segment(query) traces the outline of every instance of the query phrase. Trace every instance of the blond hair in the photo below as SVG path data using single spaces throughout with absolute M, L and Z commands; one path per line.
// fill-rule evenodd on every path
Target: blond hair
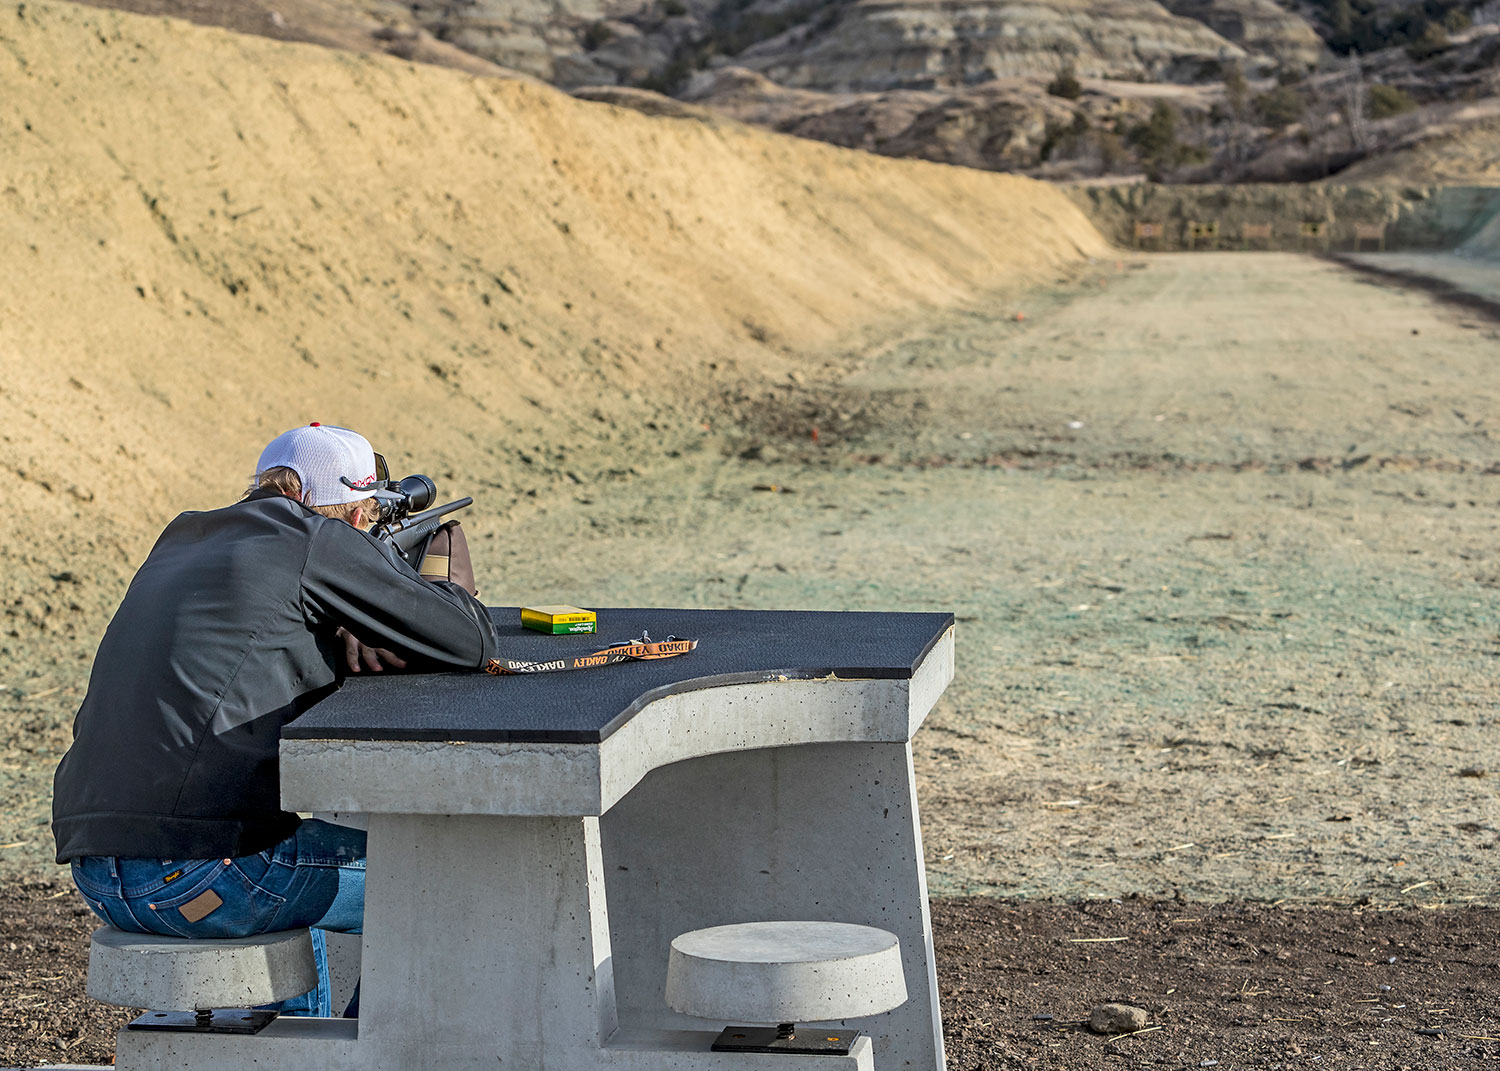
M 277 466 L 256 474 L 241 499 L 258 490 L 270 490 L 302 503 L 303 495 L 301 480 L 295 470 L 284 466 Z M 374 519 L 378 512 L 376 499 L 371 497 L 360 501 L 327 505 L 311 505 L 307 507 L 324 516 L 338 520 L 350 520 L 357 508 L 364 507 L 366 518 Z

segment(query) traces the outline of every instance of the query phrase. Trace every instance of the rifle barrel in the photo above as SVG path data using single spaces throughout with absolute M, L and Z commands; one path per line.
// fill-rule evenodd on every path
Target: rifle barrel
M 405 553 L 410 551 L 442 524 L 444 516 L 470 506 L 473 501 L 472 497 L 465 497 L 409 516 L 388 530 L 388 537 L 391 543 Z
M 393 530 L 401 531 L 467 507 L 473 503 L 473 497 L 466 497 L 429 509 L 420 513 L 411 515 L 402 520 Z

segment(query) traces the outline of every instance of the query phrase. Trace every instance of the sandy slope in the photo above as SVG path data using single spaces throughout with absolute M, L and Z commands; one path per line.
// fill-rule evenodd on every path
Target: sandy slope
M 855 154 L 721 122 L 658 120 L 569 98 L 546 87 L 252 37 L 172 21 L 34 0 L 0 10 L 0 448 L 9 475 L 0 628 L 6 731 L 0 743 L 0 844 L 30 842 L 1 856 L 43 851 L 36 800 L 62 742 L 94 642 L 158 527 L 176 511 L 222 504 L 241 490 L 262 442 L 306 419 L 357 424 L 398 460 L 485 496 L 487 508 L 632 465 L 683 440 L 704 440 L 710 401 L 725 384 L 774 377 L 807 366 L 871 325 L 1000 285 L 1052 278 L 1104 244 L 1076 209 L 1049 188 L 1025 180 Z

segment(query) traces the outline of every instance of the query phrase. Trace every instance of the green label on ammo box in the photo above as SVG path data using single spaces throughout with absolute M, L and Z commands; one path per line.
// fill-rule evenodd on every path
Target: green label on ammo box
M 595 621 L 591 621 L 549 624 L 545 622 L 531 620 L 527 620 L 522 623 L 527 629 L 555 635 L 560 634 L 570 634 L 593 633 L 597 632 L 597 625 Z

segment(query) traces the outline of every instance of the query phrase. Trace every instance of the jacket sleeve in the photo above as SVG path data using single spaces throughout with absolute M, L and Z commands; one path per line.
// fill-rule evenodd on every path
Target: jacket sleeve
M 479 668 L 496 653 L 496 632 L 484 605 L 453 582 L 427 582 L 391 547 L 339 520 L 317 525 L 302 576 L 304 612 L 313 628 L 343 626 L 367 645 L 387 648 L 410 660 L 415 658 L 436 668 Z

